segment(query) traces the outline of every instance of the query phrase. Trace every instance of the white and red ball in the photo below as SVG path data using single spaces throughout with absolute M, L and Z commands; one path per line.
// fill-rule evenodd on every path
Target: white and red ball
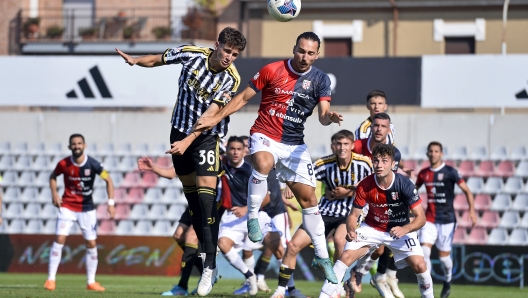
M 268 0 L 267 8 L 270 15 L 276 20 L 280 22 L 287 22 L 295 18 L 299 15 L 301 8 L 301 0 Z

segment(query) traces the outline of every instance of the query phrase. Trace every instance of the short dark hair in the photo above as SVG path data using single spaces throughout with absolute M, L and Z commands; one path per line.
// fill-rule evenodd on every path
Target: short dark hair
M 384 157 L 382 156 L 387 156 L 394 160 L 395 148 L 393 145 L 389 144 L 377 144 L 374 148 L 372 152 L 372 157 L 374 158 L 379 156 Z
M 244 141 L 248 140 L 250 138 L 248 136 L 244 135 L 239 137 Z
M 389 120 L 390 123 L 391 121 L 391 120 L 390 116 L 386 113 L 379 113 L 375 114 L 372 118 L 372 122 L 373 122 L 377 119 L 385 120 Z
M 85 139 L 83 135 L 82 134 L 74 133 L 76 134 L 72 134 L 69 138 L 69 144 L 71 144 L 73 138 L 77 138 L 78 137 L 82 138 L 83 142 L 84 143 L 85 143 Z
M 369 102 L 371 98 L 377 97 L 381 97 L 385 99 L 386 99 L 386 95 L 383 91 L 379 90 L 373 90 L 369 92 L 367 96 L 367 102 Z
M 343 129 L 334 134 L 333 137 L 334 139 L 331 141 L 336 141 L 345 138 L 347 138 L 353 142 L 355 141 L 355 137 L 353 132 L 349 131 L 350 130 Z
M 337 133 L 334 133 L 331 137 L 331 143 L 335 142 L 337 139 L 336 140 Z
M 318 47 L 317 49 L 319 50 L 321 43 L 321 41 L 317 34 L 316 34 L 313 32 L 304 32 L 298 36 L 296 42 L 296 47 L 299 43 L 299 41 L 301 38 L 303 39 L 315 41 L 318 43 Z
M 219 43 L 224 44 L 237 49 L 240 51 L 244 51 L 247 42 L 246 39 L 241 32 L 231 27 L 226 27 L 219 33 L 218 40 Z
M 234 142 L 238 142 L 242 144 L 243 146 L 244 144 L 243 139 L 237 136 L 231 136 L 228 140 L 226 146 L 226 150 L 228 146 L 229 148 L 230 143 Z
M 443 146 L 440 142 L 436 141 L 433 141 L 429 143 L 427 147 L 427 151 L 429 151 L 430 147 L 433 146 L 438 146 L 440 147 L 440 151 L 443 152 Z

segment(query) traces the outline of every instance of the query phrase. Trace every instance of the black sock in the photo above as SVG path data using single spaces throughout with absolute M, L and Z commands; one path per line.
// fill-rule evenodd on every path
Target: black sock
M 385 274 L 391 258 L 390 256 L 391 252 L 387 247 L 385 247 L 384 252 L 379 258 L 378 263 L 377 273 L 381 274 Z
M 279 286 L 286 287 L 294 271 L 294 269 L 286 268 L 283 266 L 280 267 L 279 276 Z
M 216 192 L 214 188 L 204 187 L 198 187 L 198 194 L 202 215 L 203 244 L 202 250 L 206 255 L 204 263 L 204 268 L 208 268 L 212 269 L 216 268 L 216 252 L 218 239 L 219 221 L 215 201 Z
M 254 270 L 256 275 L 262 274 L 263 276 L 267 270 L 268 266 L 270 262 L 270 258 L 265 256 L 262 254 L 258 260 L 257 262 Z
M 252 270 L 248 270 L 245 274 L 244 272 L 244 276 L 246 277 L 246 279 L 254 275 L 251 271 Z
M 197 188 L 194 184 L 193 186 L 183 186 L 184 194 L 188 202 L 189 210 L 191 217 L 191 221 L 196 234 L 200 244 L 203 242 L 202 220 L 202 216 Z
M 188 288 L 188 283 L 195 261 L 198 256 L 198 246 L 193 244 L 185 243 L 184 253 L 182 259 L 182 267 L 180 280 L 178 285 L 187 291 Z
M 291 287 L 288 287 L 288 291 L 291 292 L 294 290 L 295 290 L 295 286 Z
M 395 265 L 395 261 L 393 255 L 390 259 L 388 268 L 393 271 L 397 271 L 398 269 Z

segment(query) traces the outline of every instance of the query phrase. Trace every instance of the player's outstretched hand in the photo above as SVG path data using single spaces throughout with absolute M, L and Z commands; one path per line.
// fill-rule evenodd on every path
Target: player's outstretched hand
M 153 171 L 154 165 L 153 161 L 150 158 L 146 157 L 142 157 L 137 160 L 138 168 L 141 171 Z
M 61 197 L 57 195 L 58 196 L 53 196 L 52 201 L 53 205 L 57 207 L 58 208 L 60 208 L 62 203 L 62 199 Z
M 390 231 L 390 235 L 395 239 L 398 239 L 406 235 L 407 233 L 407 232 L 404 228 L 400 226 L 395 226 L 397 227 L 393 227 Z
M 109 216 L 110 219 L 114 219 L 116 213 L 116 209 L 115 206 L 111 206 L 109 205 L 107 209 Z
M 202 115 L 198 120 L 195 125 L 196 130 L 202 131 L 206 131 L 212 129 L 219 121 L 216 120 L 214 116 L 208 116 Z
M 167 151 L 166 150 L 166 154 L 180 155 L 183 155 L 187 148 L 189 147 L 190 143 L 183 141 L 177 141 L 171 144 L 171 149 Z
M 345 238 L 347 239 L 345 240 L 349 242 L 356 241 L 357 237 L 357 236 L 356 232 L 352 230 L 348 230 Z
M 117 48 L 115 48 L 116 52 L 124 59 L 126 63 L 132 66 L 136 64 L 136 59 L 127 54 L 121 51 Z
M 340 114 L 336 112 L 329 112 L 329 119 L 334 123 L 338 123 L 339 127 L 341 125 L 340 122 L 343 121 L 343 116 Z

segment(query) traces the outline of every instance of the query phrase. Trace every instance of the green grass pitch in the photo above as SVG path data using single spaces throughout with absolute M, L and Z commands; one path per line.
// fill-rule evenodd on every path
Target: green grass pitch
M 178 277 L 142 276 L 124 276 L 98 275 L 97 280 L 106 288 L 106 292 L 100 293 L 88 292 L 85 288 L 85 275 L 61 274 L 57 275 L 57 289 L 52 292 L 47 291 L 42 288 L 47 275 L 43 274 L 26 274 L 0 273 L 0 297 L 52 297 L 56 298 L 67 297 L 160 297 L 160 293 L 168 290 L 178 281 Z M 515 287 L 467 286 L 453 285 L 450 298 L 485 298 L 489 297 L 512 298 L 528 297 L 528 289 L 521 290 Z M 233 290 L 241 285 L 242 280 L 234 280 L 220 279 L 208 297 L 242 297 L 232 295 Z M 297 281 L 296 285 L 302 292 L 311 297 L 318 297 L 321 282 L 315 282 Z M 406 298 L 420 298 L 416 284 L 400 284 Z M 375 298 L 380 297 L 369 284 L 363 284 L 363 293 L 355 296 L 359 298 Z M 435 287 L 435 297 L 439 297 L 441 287 L 438 283 Z M 190 285 L 191 289 L 197 284 L 197 278 L 191 278 Z M 268 285 L 273 288 L 277 285 L 275 280 L 268 280 Z M 271 293 L 259 293 L 256 297 L 270 297 Z

